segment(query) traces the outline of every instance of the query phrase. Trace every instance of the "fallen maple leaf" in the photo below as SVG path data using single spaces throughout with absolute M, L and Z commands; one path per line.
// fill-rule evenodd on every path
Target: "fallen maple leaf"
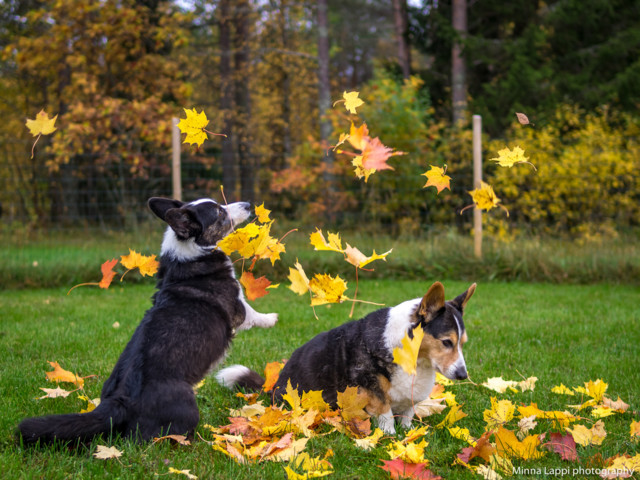
M 560 386 L 554 386 L 551 390 L 552 393 L 560 394 L 565 395 L 574 396 L 575 394 L 574 392 L 563 384 L 558 385 Z
M 582 425 L 576 425 L 572 428 L 568 427 L 566 429 L 572 436 L 576 443 L 583 446 L 596 445 L 601 445 L 607 434 L 604 428 L 604 424 L 602 420 L 598 420 L 590 429 Z
M 368 403 L 368 399 L 366 395 L 359 392 L 357 387 L 348 387 L 342 392 L 337 392 L 337 404 L 341 411 L 341 415 L 346 422 L 353 418 L 368 419 L 369 415 L 364 410 Z
M 534 415 L 539 419 L 553 420 L 554 424 L 563 429 L 571 423 L 577 420 L 578 418 L 569 412 L 565 411 L 544 411 L 538 408 L 536 403 L 532 403 L 531 405 L 525 406 L 519 406 L 518 410 L 522 418 Z
M 495 397 L 491 397 L 491 409 L 485 410 L 483 414 L 484 420 L 487 423 L 486 430 L 492 430 L 509 422 L 513 418 L 515 410 L 515 405 L 508 400 L 502 400 L 498 401 Z
M 355 439 L 355 443 L 357 447 L 362 449 L 366 451 L 370 450 L 377 445 L 380 439 L 384 436 L 384 432 L 380 428 L 376 428 L 374 432 L 370 436 L 360 439 Z
M 153 443 L 158 443 L 164 441 L 168 441 L 176 443 L 185 446 L 191 445 L 191 443 L 186 436 L 182 435 L 165 435 L 167 436 L 157 437 L 153 438 Z
M 499 393 L 504 393 L 507 389 L 511 389 L 512 391 L 516 392 L 515 388 L 519 383 L 514 381 L 505 380 L 501 377 L 495 377 L 489 378 L 483 383 L 481 385 L 491 390 L 495 391 Z
M 438 414 L 442 412 L 448 405 L 444 404 L 445 398 L 429 398 L 417 403 L 413 406 L 414 412 L 418 417 L 422 418 L 427 417 L 434 414 Z
M 468 464 L 473 458 L 478 457 L 482 458 L 485 462 L 489 462 L 492 455 L 496 452 L 496 448 L 491 443 L 489 439 L 493 432 L 485 432 L 481 437 L 476 440 L 476 444 L 465 448 L 456 457 L 463 462 Z
M 182 475 L 187 477 L 190 480 L 197 480 L 198 478 L 197 476 L 190 473 L 190 469 L 184 470 L 179 470 L 172 467 L 169 467 L 169 473 L 174 474 Z
M 603 405 L 612 409 L 618 413 L 624 413 L 629 409 L 629 404 L 625 403 L 619 396 L 615 402 L 610 399 L 606 397 L 603 397 Z
M 638 421 L 632 420 L 631 424 L 630 425 L 630 435 L 632 439 L 632 440 L 636 440 L 636 441 L 640 439 L 640 421 Z
M 118 450 L 116 447 L 107 447 L 102 445 L 98 445 L 96 453 L 93 454 L 94 457 L 100 459 L 106 459 L 117 458 L 121 456 L 123 452 Z
M 426 188 L 432 186 L 436 188 L 438 194 L 446 188 L 450 190 L 450 183 L 451 177 L 445 174 L 447 167 L 445 164 L 444 168 L 430 165 L 430 170 L 420 175 L 425 176 L 428 180 L 422 188 Z
M 626 455 L 622 455 L 617 457 L 611 461 L 607 468 L 602 470 L 600 473 L 600 477 L 605 479 L 624 478 L 630 478 L 636 472 L 640 471 L 640 454 L 637 454 L 633 457 Z
M 436 425 L 436 428 L 440 429 L 451 426 L 458 421 L 467 416 L 467 414 L 462 411 L 462 405 L 456 404 L 451 406 L 449 411 L 443 420 L 443 421 Z
M 60 366 L 58 362 L 54 362 L 50 361 L 49 364 L 55 369 L 49 372 L 45 372 L 46 376 L 49 381 L 74 383 L 73 384 L 81 388 L 84 386 L 84 378 L 80 377 L 73 373 L 69 371 L 65 370 Z
M 472 437 L 468 429 L 461 427 L 446 427 L 452 437 L 462 440 L 473 446 L 475 446 L 477 443 L 476 439 Z
M 248 300 L 252 301 L 256 299 L 264 296 L 268 293 L 266 290 L 272 283 L 264 276 L 256 278 L 254 277 L 253 273 L 244 271 L 242 274 L 239 281 L 244 288 Z
M 534 420 L 537 418 L 535 414 L 527 417 L 522 418 L 518 423 L 518 430 L 516 434 L 519 440 L 521 440 L 527 436 L 529 431 L 533 429 L 537 426 L 537 422 Z
M 404 479 L 427 480 L 442 480 L 442 477 L 436 475 L 426 468 L 428 464 L 427 462 L 421 463 L 408 463 L 403 461 L 399 458 L 390 461 L 380 460 L 385 464 L 379 467 L 389 473 L 392 479 Z
M 87 407 L 81 410 L 80 413 L 87 413 L 92 411 L 99 405 L 101 400 L 99 397 L 94 399 L 92 399 L 85 395 L 78 395 L 79 399 L 87 402 Z
M 576 448 L 576 444 L 572 435 L 568 433 L 564 435 L 553 431 L 550 435 L 550 440 L 544 445 L 548 450 L 556 452 L 561 456 L 562 460 L 577 461 L 578 457 Z
M 318 478 L 333 474 L 332 465 L 326 460 L 326 456 L 323 460 L 319 457 L 311 457 L 307 452 L 302 452 L 294 457 L 288 466 L 284 467 L 289 480 L 304 480 L 312 478 Z M 295 468 L 304 472 L 304 474 L 299 474 L 292 468 Z
M 419 325 L 413 329 L 411 337 L 409 336 L 409 332 L 407 332 L 401 341 L 401 347 L 395 347 L 393 350 L 393 362 L 401 366 L 402 368 L 407 374 L 412 375 L 416 374 L 417 360 L 420 346 L 424 336 L 424 332 L 421 325 Z
M 387 446 L 386 449 L 387 453 L 391 459 L 400 459 L 404 462 L 416 464 L 426 463 L 426 460 L 424 456 L 424 451 L 428 444 L 424 439 L 419 443 L 412 442 L 406 443 L 402 441 L 396 441 Z
M 512 457 L 519 458 L 523 460 L 537 459 L 544 456 L 544 452 L 536 449 L 542 443 L 539 435 L 531 435 L 526 437 L 521 441 L 518 440 L 513 432 L 501 426 L 495 434 L 495 442 L 498 455 L 505 457 Z

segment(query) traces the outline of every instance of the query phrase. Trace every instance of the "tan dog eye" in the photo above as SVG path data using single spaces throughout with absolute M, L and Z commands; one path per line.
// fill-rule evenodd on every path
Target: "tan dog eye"
M 444 339 L 443 341 L 442 339 L 442 343 L 445 348 L 453 348 L 453 343 L 452 341 L 448 339 Z

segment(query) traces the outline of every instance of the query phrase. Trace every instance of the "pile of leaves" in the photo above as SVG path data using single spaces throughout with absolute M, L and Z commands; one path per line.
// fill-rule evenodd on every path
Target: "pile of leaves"
M 607 394 L 608 384 L 600 379 L 569 388 L 561 384 L 550 391 L 569 400 L 564 410 L 547 410 L 535 403 L 515 402 L 502 396 L 518 397 L 524 392 L 535 392 L 537 379 L 533 376 L 518 382 L 495 377 L 478 384 L 471 382 L 453 382 L 439 375 L 430 398 L 415 406 L 414 428 L 395 436 L 385 436 L 364 410 L 367 401 L 354 387 L 338 393 L 338 409 L 333 409 L 322 399 L 322 391 L 299 392 L 288 385 L 281 404 L 270 404 L 270 392 L 284 363 L 274 362 L 266 365 L 263 392 L 250 394 L 238 393 L 244 405 L 229 411 L 228 423 L 220 426 L 203 425 L 199 438 L 214 449 L 240 464 L 249 466 L 263 462 L 281 462 L 288 479 L 297 480 L 327 476 L 335 472 L 331 462 L 333 451 L 329 448 L 319 454 L 316 448 L 313 455 L 307 451 L 307 443 L 316 436 L 343 435 L 357 448 L 380 455 L 380 468 L 388 472 L 392 478 L 440 479 L 430 459 L 440 452 L 430 451 L 429 444 L 436 436 L 449 435 L 457 450 L 448 461 L 454 468 L 467 469 L 485 479 L 499 479 L 527 471 L 558 470 L 596 474 L 605 479 L 628 478 L 640 469 L 640 453 L 633 456 L 624 452 L 605 459 L 597 449 L 607 442 L 607 419 L 613 416 L 623 416 L 629 420 L 628 444 L 640 442 L 640 414 L 631 410 L 628 404 L 618 397 L 615 401 Z M 73 384 L 76 390 L 42 389 L 49 393 L 41 398 L 65 397 L 74 392 L 89 405 L 83 412 L 94 408 L 99 399 L 89 400 L 84 391 L 84 378 L 62 368 L 55 362 L 50 362 L 55 369 L 47 374 L 48 381 Z M 473 395 L 486 397 L 491 405 L 482 412 L 465 412 L 455 396 L 463 389 L 473 389 Z M 96 458 L 119 458 L 124 453 L 113 446 L 100 445 Z M 169 440 L 189 449 L 192 444 L 181 435 L 156 438 L 155 442 Z M 540 468 L 538 460 L 548 456 L 556 467 Z M 167 473 L 196 477 L 189 470 L 171 469 Z M 399 360 L 408 368 L 413 360 Z

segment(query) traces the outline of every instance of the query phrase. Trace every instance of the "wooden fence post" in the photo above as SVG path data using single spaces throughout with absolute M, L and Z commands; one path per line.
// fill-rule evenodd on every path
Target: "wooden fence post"
M 172 121 L 172 197 L 178 200 L 182 200 L 181 168 L 181 146 L 180 137 L 181 133 L 178 127 L 179 118 L 173 116 Z
M 481 141 L 482 127 L 482 119 L 480 115 L 473 115 L 473 174 L 474 188 L 478 189 L 481 188 L 482 174 L 482 145 Z M 474 237 L 474 252 L 477 259 L 482 257 L 482 210 L 474 206 L 474 219 L 473 223 Z

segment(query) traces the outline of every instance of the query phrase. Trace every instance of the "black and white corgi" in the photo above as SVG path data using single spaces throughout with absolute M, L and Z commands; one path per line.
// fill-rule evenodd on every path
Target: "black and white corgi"
M 300 391 L 322 391 L 323 399 L 335 408 L 338 394 L 350 386 L 355 386 L 368 397 L 367 413 L 377 418 L 380 428 L 387 434 L 395 434 L 395 418 L 400 417 L 402 427 L 410 427 L 414 414 L 413 405 L 429 397 L 434 385 L 436 371 L 451 379 L 467 379 L 467 371 L 462 349 L 467 339 L 462 315 L 465 306 L 476 289 L 475 283 L 453 300 L 445 301 L 444 286 L 436 281 L 423 297 L 403 302 L 395 307 L 379 309 L 359 320 L 350 322 L 318 335 L 294 351 L 281 372 L 274 389 L 274 400 L 281 400 L 289 381 Z M 412 337 L 413 331 L 420 324 L 425 334 L 420 346 L 416 374 L 410 376 L 398 365 L 393 362 L 393 349 L 399 346 L 407 333 Z M 251 390 L 259 390 L 265 381 L 259 374 L 241 365 L 236 365 L 221 370 L 216 376 L 219 383 L 230 388 L 239 387 Z
M 113 432 L 144 441 L 163 434 L 184 434 L 191 438 L 200 419 L 193 388 L 224 356 L 236 330 L 273 326 L 278 318 L 276 314 L 260 314 L 246 303 L 229 258 L 216 247 L 217 242 L 231 232 L 235 226 L 250 216 L 250 205 L 243 202 L 221 205 L 210 199 L 203 199 L 188 203 L 164 198 L 150 198 L 148 205 L 153 213 L 168 224 L 162 245 L 157 287 L 152 306 L 146 313 L 103 386 L 100 405 L 89 413 L 46 416 L 24 419 L 17 428 L 25 444 L 77 441 L 87 441 L 97 434 Z

